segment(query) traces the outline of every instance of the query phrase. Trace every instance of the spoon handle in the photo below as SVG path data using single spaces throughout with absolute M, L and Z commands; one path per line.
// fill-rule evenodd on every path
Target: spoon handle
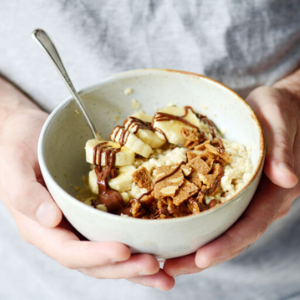
M 54 44 L 50 38 L 44 30 L 40 29 L 35 29 L 32 34 L 33 37 L 38 43 L 46 52 L 49 56 L 59 72 L 64 80 L 70 92 L 76 101 L 84 115 L 86 119 L 95 138 L 100 140 L 101 139 L 100 135 L 93 122 L 88 112 L 79 95 L 75 89 L 62 62 L 62 61 Z

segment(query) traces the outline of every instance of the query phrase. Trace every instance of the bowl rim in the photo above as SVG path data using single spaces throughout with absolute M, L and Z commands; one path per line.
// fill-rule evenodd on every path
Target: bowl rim
M 64 190 L 54 179 L 49 170 L 44 159 L 44 138 L 47 131 L 52 120 L 57 114 L 60 111 L 70 104 L 75 99 L 71 96 L 68 97 L 59 104 L 50 114 L 46 120 L 41 130 L 38 142 L 38 160 L 42 172 L 46 172 L 48 176 L 48 180 L 64 195 L 68 202 L 72 202 L 72 205 L 77 205 L 83 209 L 87 210 L 102 217 L 118 221 L 123 220 L 126 222 L 140 222 L 152 224 L 154 222 L 166 223 L 179 222 L 183 222 L 197 218 L 203 218 L 213 213 L 217 210 L 221 210 L 231 203 L 236 202 L 258 175 L 262 168 L 265 157 L 265 141 L 262 128 L 256 115 L 248 103 L 237 93 L 225 85 L 207 76 L 191 72 L 170 69 L 150 68 L 146 68 L 142 69 L 135 69 L 115 74 L 105 78 L 98 83 L 89 86 L 78 91 L 79 95 L 89 93 L 99 88 L 109 82 L 112 81 L 133 75 L 138 75 L 139 73 L 152 72 L 170 72 L 182 75 L 203 79 L 220 87 L 235 95 L 239 101 L 241 101 L 247 108 L 251 114 L 251 117 L 255 122 L 259 132 L 260 141 L 259 142 L 259 159 L 258 164 L 247 184 L 237 193 L 225 202 L 219 204 L 209 209 L 198 214 L 189 215 L 184 217 L 171 218 L 167 219 L 143 219 L 130 217 L 126 217 L 105 212 L 94 208 L 77 199 Z

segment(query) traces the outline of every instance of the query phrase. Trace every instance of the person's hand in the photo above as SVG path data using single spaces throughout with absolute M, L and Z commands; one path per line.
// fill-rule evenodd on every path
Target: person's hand
M 45 186 L 40 170 L 37 158 L 37 143 L 41 128 L 47 117 L 47 114 L 34 105 L 31 101 L 10 84 L 0 78 L 0 164 L 0 198 L 13 217 L 21 236 L 25 241 L 34 245 L 62 265 L 68 268 L 75 269 L 95 278 L 125 278 L 138 283 L 149 286 L 154 286 L 162 290 L 167 290 L 173 287 L 174 279 L 166 274 L 161 270 L 158 261 L 151 255 L 145 254 L 131 255 L 129 247 L 117 242 L 95 242 L 80 240 L 80 237 L 65 219 L 62 219 L 62 213 L 56 205 Z
M 199 249 L 196 253 L 183 257 L 166 261 L 164 267 L 164 271 L 171 276 L 176 276 L 182 274 L 187 274 L 196 273 L 225 261 L 232 259 L 249 246 L 261 237 L 266 230 L 274 221 L 285 216 L 288 212 L 293 202 L 300 194 L 300 185 L 297 184 L 300 176 L 300 155 L 299 151 L 300 141 L 300 123 L 299 119 L 300 111 L 300 92 L 289 89 L 292 81 L 287 79 L 279 82 L 272 87 L 261 87 L 253 91 L 246 100 L 252 107 L 260 120 L 265 136 L 267 149 L 264 170 L 265 174 L 262 179 L 256 193 L 249 206 L 239 220 L 227 231 L 217 239 Z

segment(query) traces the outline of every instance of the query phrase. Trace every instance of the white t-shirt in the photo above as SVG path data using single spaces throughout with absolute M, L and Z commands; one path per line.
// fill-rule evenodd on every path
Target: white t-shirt
M 142 1 L 132 0 L 57 0 L 31 1 L 1 0 L 0 7 L 0 73 L 16 84 L 49 112 L 69 94 L 59 76 L 48 59 L 31 38 L 31 32 L 38 27 L 46 30 L 54 40 L 77 90 L 97 83 L 107 76 L 127 70 L 139 68 L 163 68 L 184 70 L 203 74 L 222 82 L 244 96 L 257 86 L 271 84 L 296 69 L 300 61 L 300 1 L 283 1 L 187 0 L 146 0 Z M 0 300 L 19 299 L 29 300 L 52 299 L 58 300 L 71 299 L 140 299 L 300 299 L 300 203 L 297 199 L 287 217 L 274 223 L 262 238 L 235 259 L 198 274 L 177 277 L 175 289 L 166 293 L 144 287 L 122 280 L 98 280 L 87 277 L 76 271 L 65 269 L 32 246 L 27 244 L 20 239 L 13 221 L 4 207 L 0 204 Z

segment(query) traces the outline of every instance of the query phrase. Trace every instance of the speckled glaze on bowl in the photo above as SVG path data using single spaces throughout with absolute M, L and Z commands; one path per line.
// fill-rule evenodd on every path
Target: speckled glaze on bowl
M 121 217 L 100 211 L 86 205 L 75 199 L 76 192 L 74 186 L 81 185 L 81 177 L 88 172 L 89 166 L 85 161 L 84 145 L 87 140 L 92 138 L 90 130 L 82 114 L 76 112 L 77 106 L 74 100 L 68 99 L 56 108 L 48 118 L 41 132 L 38 148 L 39 163 L 47 186 L 54 199 L 70 223 L 87 238 L 94 241 L 118 241 L 130 246 L 133 253 L 151 253 L 160 258 L 172 258 L 189 254 L 195 252 L 198 248 L 216 238 L 228 229 L 242 214 L 251 200 L 259 182 L 263 166 L 264 156 L 264 141 L 262 131 L 256 116 L 244 100 L 228 88 L 206 77 L 191 73 L 170 70 L 150 69 L 144 69 L 125 72 L 111 77 L 92 87 L 82 91 L 81 95 L 96 124 L 104 139 L 108 139 L 112 129 L 116 124 L 115 119 L 118 115 L 121 122 L 133 112 L 131 105 L 132 98 L 138 100 L 142 105 L 142 109 L 149 114 L 154 114 L 157 109 L 172 103 L 181 106 L 191 105 L 197 112 L 207 115 L 218 127 L 226 130 L 225 137 L 229 140 L 252 146 L 251 160 L 254 172 L 251 180 L 242 191 L 237 194 L 232 200 L 198 215 L 164 220 L 147 220 Z M 130 95 L 125 95 L 124 90 L 129 87 L 135 91 Z

